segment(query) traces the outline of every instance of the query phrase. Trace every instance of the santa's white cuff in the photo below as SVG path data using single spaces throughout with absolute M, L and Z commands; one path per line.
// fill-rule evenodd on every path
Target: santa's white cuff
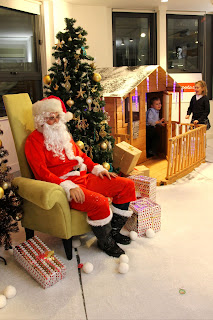
M 81 157 L 79 156 L 75 156 L 77 157 L 73 157 L 75 158 L 73 159 L 78 161 L 78 165 L 82 165 L 84 161 L 85 160 Z
M 87 215 L 87 221 L 89 225 L 90 223 L 90 225 L 95 227 L 102 226 L 103 226 L 107 224 L 111 221 L 112 217 L 112 212 L 110 208 L 110 215 L 107 217 L 103 219 L 97 220 L 91 220 Z
M 97 176 L 103 171 L 109 172 L 101 165 L 99 164 L 95 166 L 94 165 L 93 171 L 92 169 L 91 173 Z
M 112 205 L 111 206 L 112 212 L 117 214 L 121 216 L 127 217 L 131 217 L 133 213 L 133 211 L 131 210 L 122 210 Z
M 65 190 L 67 198 L 69 202 L 72 200 L 70 193 L 70 189 L 73 189 L 78 187 L 78 185 L 69 180 L 66 180 L 61 183 L 60 184 L 61 187 Z

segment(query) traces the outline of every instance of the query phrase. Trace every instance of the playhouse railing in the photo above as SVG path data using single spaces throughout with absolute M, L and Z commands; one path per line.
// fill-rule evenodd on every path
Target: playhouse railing
M 166 179 L 170 179 L 175 177 L 186 171 L 194 167 L 200 163 L 205 160 L 206 150 L 206 125 L 199 125 L 195 128 L 193 125 L 185 124 L 179 124 L 179 132 L 182 132 L 184 127 L 185 133 L 180 134 L 177 136 L 173 137 L 168 140 L 168 161 L 167 174 Z M 191 130 L 187 130 L 191 127 Z

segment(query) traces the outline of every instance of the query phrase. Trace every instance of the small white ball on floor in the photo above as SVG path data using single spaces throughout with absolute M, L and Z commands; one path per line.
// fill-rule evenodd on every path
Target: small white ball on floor
M 84 272 L 88 274 L 92 272 L 94 268 L 92 263 L 88 262 L 86 262 L 83 266 L 83 268 L 82 268 Z
M 81 242 L 80 239 L 76 239 L 72 240 L 72 246 L 73 248 L 77 248 L 81 246 Z
M 118 270 L 118 272 L 124 274 L 128 272 L 129 270 L 129 265 L 127 263 L 123 262 L 122 261 L 119 265 Z
M 133 240 L 133 241 L 137 239 L 138 236 L 136 232 L 134 231 L 130 231 L 129 235 L 131 240 Z
M 146 230 L 146 236 L 149 238 L 153 238 L 155 235 L 155 233 L 153 229 L 151 228 L 150 228 Z
M 119 262 L 122 263 L 122 262 L 127 263 L 129 262 L 129 258 L 126 254 L 122 254 L 119 258 Z
M 4 292 L 3 292 L 6 298 L 9 299 L 15 297 L 16 293 L 16 288 L 14 286 L 11 285 L 7 286 L 4 290 Z
M 0 295 L 0 309 L 6 306 L 7 302 L 6 297 L 4 295 Z

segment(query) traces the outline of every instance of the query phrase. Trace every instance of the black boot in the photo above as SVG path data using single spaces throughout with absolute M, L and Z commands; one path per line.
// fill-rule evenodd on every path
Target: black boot
M 113 204 L 112 209 L 113 212 L 114 210 L 112 221 L 111 219 L 111 224 L 112 228 L 111 233 L 114 240 L 118 243 L 123 244 L 125 245 L 130 244 L 131 241 L 129 237 L 121 234 L 120 231 L 127 221 L 129 217 L 130 216 L 123 216 L 114 212 L 117 212 L 122 213 L 122 211 L 127 211 L 129 206 L 129 203 L 124 203 L 126 204 Z
M 99 248 L 110 256 L 117 257 L 121 257 L 119 256 L 126 253 L 120 248 L 112 237 L 111 232 L 110 233 L 111 228 L 110 224 L 107 224 L 103 226 L 92 226 L 92 229 L 94 233 L 98 240 L 98 244 Z

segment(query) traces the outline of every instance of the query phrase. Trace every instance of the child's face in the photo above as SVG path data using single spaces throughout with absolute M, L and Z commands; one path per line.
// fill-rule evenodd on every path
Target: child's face
M 202 87 L 199 83 L 195 85 L 195 91 L 196 95 L 202 95 L 203 93 L 203 88 Z
M 152 105 L 153 108 L 157 110 L 160 110 L 162 105 L 161 104 L 160 98 L 159 100 L 155 100 Z

